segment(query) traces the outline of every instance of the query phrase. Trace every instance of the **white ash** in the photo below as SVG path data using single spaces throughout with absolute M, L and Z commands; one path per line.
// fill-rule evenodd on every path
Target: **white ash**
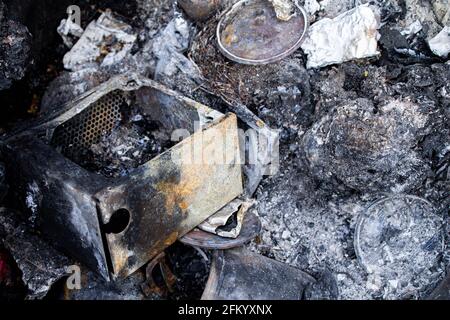
M 353 242 L 358 218 L 377 197 L 376 195 L 361 197 L 349 197 L 331 198 L 325 202 L 297 197 L 298 193 L 308 193 L 307 190 L 294 191 L 295 195 L 286 195 L 287 184 L 282 182 L 283 176 L 273 180 L 273 185 L 282 183 L 282 187 L 275 187 L 268 194 L 262 187 L 258 192 L 258 206 L 257 211 L 261 216 L 263 228 L 261 239 L 261 244 L 251 244 L 254 250 L 296 267 L 313 275 L 321 282 L 323 273 L 327 275 L 329 283 L 316 293 L 314 299 L 390 299 L 423 298 L 442 278 L 445 272 L 445 265 L 441 256 L 429 263 L 429 268 L 426 272 L 417 274 L 418 270 L 414 261 L 416 257 L 415 250 L 421 249 L 411 245 L 412 250 L 403 252 L 404 261 L 413 262 L 396 265 L 401 275 L 398 279 L 394 277 L 380 277 L 378 273 L 368 274 L 357 258 Z M 428 234 L 428 224 L 416 224 L 417 233 Z M 330 292 L 334 286 L 338 289 L 334 294 Z M 412 281 L 405 285 L 405 279 Z M 387 268 L 395 266 L 387 264 Z M 378 197 L 384 197 L 380 193 Z
M 311 128 L 303 138 L 302 147 L 305 152 L 307 164 L 314 175 L 319 176 L 323 179 L 335 180 L 355 190 L 368 191 L 405 192 L 421 184 L 430 169 L 417 152 L 413 151 L 418 140 L 429 132 L 430 121 L 427 115 L 420 111 L 419 105 L 406 101 L 389 101 L 385 104 L 379 106 L 376 114 L 370 101 L 362 99 L 336 108 Z
M 262 245 L 256 245 L 256 250 L 264 254 L 270 253 L 276 260 L 288 263 L 315 276 L 321 282 L 321 274 L 330 273 L 331 280 L 338 289 L 337 295 L 328 297 L 334 299 L 370 299 L 371 297 L 366 287 L 366 275 L 356 258 L 353 248 L 352 237 L 356 222 L 356 218 L 363 208 L 364 204 L 359 200 L 351 198 L 337 203 L 311 204 L 294 197 L 289 197 L 292 202 L 286 202 L 287 198 L 282 189 L 285 185 L 277 190 L 272 190 L 270 196 L 262 187 L 258 193 L 259 204 L 257 211 L 261 216 L 263 228 L 262 239 Z M 323 292 L 315 298 L 323 298 Z M 331 284 L 325 291 L 330 290 Z
M 355 7 L 355 1 L 353 0 L 319 0 L 320 9 L 323 13 L 324 16 L 328 18 L 334 18 L 345 12 L 349 11 Z
M 130 116 L 130 121 L 122 121 L 110 134 L 103 137 L 100 142 L 91 146 L 91 153 L 86 157 L 83 166 L 88 167 L 108 177 L 113 177 L 126 176 L 135 168 L 163 152 L 167 150 L 172 144 L 169 135 L 155 128 L 146 128 L 148 124 L 144 117 L 138 113 Z
M 439 31 L 441 27 L 437 21 L 433 9 L 431 2 L 427 1 L 417 0 L 405 0 L 406 10 L 406 14 L 405 18 L 397 23 L 400 28 L 405 28 L 412 24 L 416 21 L 420 21 L 422 25 L 426 27 L 426 38 L 429 39 L 435 36 Z
M 261 241 L 251 244 L 254 250 L 305 271 L 317 278 L 321 284 L 311 297 L 317 299 L 387 299 L 424 298 L 443 277 L 445 268 L 448 264 L 448 243 L 442 258 L 437 261 L 433 272 L 424 274 L 411 288 L 412 295 L 408 297 L 401 282 L 391 278 L 371 277 L 357 259 L 354 242 L 357 219 L 369 205 L 391 193 L 389 189 L 392 182 L 393 191 L 406 187 L 409 194 L 415 194 L 432 202 L 440 213 L 448 211 L 448 192 L 450 188 L 448 174 L 448 148 L 449 134 L 448 121 L 445 115 L 445 95 L 450 77 L 450 68 L 443 64 L 406 66 L 397 74 L 384 67 L 364 64 L 344 63 L 338 67 L 310 73 L 311 77 L 303 80 L 312 86 L 308 92 L 316 106 L 312 127 L 321 122 L 325 116 L 335 120 L 329 129 L 321 131 L 315 136 L 310 129 L 300 126 L 297 118 L 287 116 L 286 111 L 290 104 L 272 108 L 261 117 L 282 128 L 280 147 L 281 168 L 279 174 L 264 181 L 258 190 L 256 210 L 262 219 L 263 229 Z M 380 123 L 388 128 L 394 138 L 383 139 L 397 151 L 385 149 L 387 157 L 394 156 L 384 163 L 382 171 L 387 174 L 376 187 L 371 188 L 371 182 L 358 184 L 357 188 L 368 192 L 359 192 L 347 187 L 338 179 L 328 179 L 327 174 L 335 175 L 343 170 L 344 181 L 354 181 L 355 177 L 365 175 L 364 166 L 375 164 L 371 159 L 347 154 L 340 160 L 333 160 L 343 148 L 355 151 L 361 146 L 349 142 L 360 135 L 362 141 L 371 141 L 380 133 L 367 124 L 378 117 Z M 329 162 L 325 171 L 317 175 L 304 162 L 305 145 L 297 143 L 307 135 L 326 141 L 340 135 L 348 137 L 341 142 L 349 148 L 334 144 L 329 153 L 318 156 L 324 162 Z M 355 120 L 349 111 L 342 122 L 332 114 L 337 106 L 344 106 L 360 97 L 368 99 L 374 108 L 368 113 L 359 113 Z M 400 149 L 407 159 L 416 159 L 420 164 L 411 171 L 412 177 L 408 188 L 402 179 L 397 184 L 389 178 L 401 173 L 407 167 L 391 165 L 402 158 L 395 156 Z M 437 177 L 428 167 L 435 161 L 439 163 Z M 367 130 L 358 131 L 358 123 L 368 125 Z M 407 267 L 404 276 L 411 276 L 411 268 Z M 393 141 L 405 138 L 407 143 Z M 272 118 L 284 119 L 275 123 Z M 341 130 L 347 126 L 355 130 Z M 271 90 L 278 91 L 278 85 Z
M 41 200 L 42 200 L 42 195 L 39 187 L 35 181 L 32 181 L 34 182 L 28 184 L 27 187 L 25 199 L 25 203 L 28 209 L 30 209 L 31 214 L 29 218 L 29 221 L 33 227 L 36 223 L 38 216 L 39 209 Z
M 368 274 L 368 282 L 372 285 L 370 289 L 374 295 L 380 296 L 384 299 L 393 299 L 400 298 L 404 299 L 419 298 L 420 289 L 436 282 L 444 271 L 444 267 L 439 265 L 439 261 L 442 256 L 445 247 L 444 238 L 444 218 L 442 214 L 438 214 L 430 203 L 418 197 L 399 195 L 380 200 L 367 209 L 364 215 L 360 216 L 356 230 L 355 243 L 356 252 L 360 262 L 365 268 Z

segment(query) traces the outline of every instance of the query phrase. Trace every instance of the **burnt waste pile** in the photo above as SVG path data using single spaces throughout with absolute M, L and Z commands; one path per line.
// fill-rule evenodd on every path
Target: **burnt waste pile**
M 124 3 L 105 0 L 62 1 L 51 5 L 49 0 L 0 1 L 0 201 L 0 300 L 43 299 L 87 300 L 284 299 L 383 300 L 450 299 L 449 213 L 450 199 L 450 2 L 446 0 L 303 0 L 135 0 Z

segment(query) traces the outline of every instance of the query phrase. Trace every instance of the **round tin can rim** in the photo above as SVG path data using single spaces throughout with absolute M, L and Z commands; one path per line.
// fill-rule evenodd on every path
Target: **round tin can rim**
M 281 53 L 269 58 L 263 59 L 249 59 L 238 56 L 226 49 L 221 40 L 221 30 L 223 26 L 224 21 L 241 6 L 249 2 L 255 0 L 241 0 L 230 7 L 221 18 L 218 24 L 216 31 L 216 36 L 219 48 L 220 51 L 228 58 L 233 61 L 244 64 L 253 65 L 258 65 L 269 64 L 280 60 L 290 55 L 298 49 L 301 45 L 305 39 L 309 25 L 308 15 L 303 7 L 299 5 L 297 0 L 294 1 L 294 4 L 301 13 L 304 21 L 304 26 L 303 31 L 298 40 L 292 47 L 288 49 Z

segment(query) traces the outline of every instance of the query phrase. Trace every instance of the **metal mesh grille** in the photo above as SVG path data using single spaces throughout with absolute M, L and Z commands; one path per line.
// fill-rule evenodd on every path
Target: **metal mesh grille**
M 91 146 L 99 142 L 103 136 L 110 134 L 113 129 L 119 122 L 121 118 L 121 106 L 125 103 L 125 99 L 120 91 L 115 91 L 106 95 L 94 103 L 79 114 L 65 122 L 56 128 L 52 140 L 52 145 L 57 149 L 65 156 L 75 162 L 89 151 Z

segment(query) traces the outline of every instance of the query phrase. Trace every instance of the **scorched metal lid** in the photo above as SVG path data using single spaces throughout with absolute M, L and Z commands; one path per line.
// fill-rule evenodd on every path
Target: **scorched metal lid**
M 308 19 L 305 10 L 297 4 L 297 0 L 293 2 L 293 15 L 286 21 L 279 19 L 272 4 L 269 0 L 242 0 L 237 3 L 226 12 L 220 21 L 217 28 L 217 37 L 218 45 L 222 53 L 228 58 L 239 63 L 257 65 L 271 63 L 280 60 L 289 55 L 299 48 L 305 37 L 308 25 Z

